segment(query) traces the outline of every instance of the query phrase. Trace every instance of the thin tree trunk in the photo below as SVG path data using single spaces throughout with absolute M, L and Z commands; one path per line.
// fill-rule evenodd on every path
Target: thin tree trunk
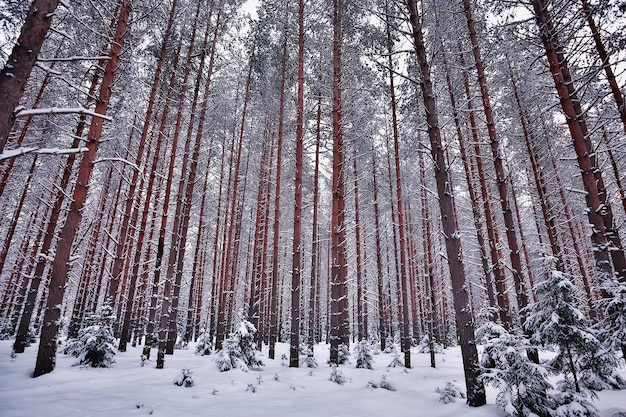
M 523 311 L 528 304 L 528 296 L 522 266 L 519 248 L 511 206 L 509 202 L 508 186 L 503 164 L 503 159 L 501 154 L 499 140 L 496 133 L 496 129 L 490 101 L 490 97 L 484 72 L 484 65 L 474 24 L 469 0 L 464 0 L 463 2 L 477 74 L 487 126 L 493 158 L 500 203 L 505 225 L 506 235 L 509 248 L 513 279 L 519 310 Z
M 342 24 L 343 4 L 342 0 L 333 0 L 333 94 L 332 117 L 333 150 L 332 191 L 331 241 L 332 245 L 331 256 L 332 260 L 331 269 L 331 326 L 330 349 L 330 364 L 339 365 L 338 354 L 340 345 L 349 346 L 349 318 L 347 284 L 347 269 L 345 219 L 344 151 L 343 144 L 342 97 L 342 70 L 341 66 L 342 50 Z
M 287 30 L 285 27 L 283 35 L 283 50 L 281 70 L 281 77 L 279 97 L 278 122 L 277 143 L 277 161 L 274 208 L 272 269 L 270 299 L 269 303 L 270 307 L 270 329 L 268 358 L 275 359 L 275 346 L 278 336 L 278 298 L 279 262 L 278 258 L 280 231 L 280 200 L 281 178 L 282 154 L 284 115 L 285 91 L 287 57 Z
M 319 208 L 319 178 L 321 130 L 321 111 L 322 97 L 320 93 L 318 99 L 317 108 L 316 131 L 315 156 L 315 163 L 313 185 L 314 189 L 313 196 L 312 242 L 311 245 L 311 266 L 309 306 L 308 341 L 309 355 L 313 356 L 313 349 L 315 342 L 315 327 L 317 324 L 316 316 L 319 312 L 319 308 L 316 304 L 316 300 L 319 295 L 318 286 L 320 281 L 318 264 L 319 260 L 318 254 L 319 250 L 318 224 Z
M 301 241 L 302 217 L 302 184 L 303 168 L 304 108 L 304 0 L 299 0 L 298 23 L 299 30 L 298 43 L 297 101 L 296 132 L 296 152 L 295 156 L 296 166 L 295 181 L 294 212 L 293 247 L 291 293 L 291 319 L 290 342 L 290 367 L 299 367 L 300 319 L 301 270 L 302 252 Z
M 560 101 L 573 142 L 574 149 L 578 157 L 578 161 L 584 188 L 586 192 L 585 198 L 588 209 L 587 213 L 591 230 L 591 238 L 596 266 L 602 276 L 602 280 L 612 277 L 611 258 L 615 268 L 615 272 L 619 278 L 623 279 L 626 271 L 619 259 L 625 257 L 616 231 L 612 229 L 612 214 L 605 195 L 601 172 L 597 165 L 585 119 L 572 77 L 569 70 L 569 66 L 554 28 L 546 0 L 533 0 L 533 6 L 536 21 L 549 65 Z
M 34 374 L 35 377 L 51 372 L 54 368 L 55 364 L 57 341 L 63 298 L 69 271 L 69 262 L 72 244 L 82 217 L 82 211 L 87 196 L 88 186 L 103 126 L 103 119 L 97 116 L 93 116 L 86 145 L 87 149 L 82 158 L 70 208 L 65 224 L 62 229 L 53 264 L 52 277 L 44 316 L 40 342 Z M 104 115 L 107 111 L 112 91 L 115 73 L 119 66 L 119 57 L 127 30 L 132 1 L 126 0 L 121 0 L 118 21 L 114 37 L 111 43 L 111 47 L 96 106 L 95 113 Z
M 480 380 L 480 371 L 474 331 L 474 323 L 471 315 L 465 277 L 465 271 L 462 258 L 460 236 L 455 224 L 456 218 L 452 204 L 452 195 L 453 191 L 450 186 L 450 172 L 446 165 L 438 121 L 438 116 L 430 73 L 430 68 L 424 43 L 420 18 L 415 0 L 408 0 L 408 5 L 415 51 L 421 77 L 420 82 L 426 113 L 427 124 L 431 147 L 431 152 L 435 166 L 435 174 L 449 270 L 451 278 L 457 327 L 463 360 L 467 390 L 467 401 L 470 406 L 483 406 L 486 402 L 486 397 L 484 385 Z
M 609 55 L 600 36 L 600 31 L 593 17 L 591 7 L 588 0 L 581 0 L 583 13 L 593 37 L 594 43 L 603 68 L 620 117 L 625 133 L 626 131 L 626 105 L 624 101 L 624 97 L 620 89 L 611 65 Z
M 393 67 L 392 56 L 392 48 L 391 29 L 389 24 L 386 25 L 387 40 L 390 90 L 394 153 L 396 189 L 397 207 L 397 214 L 400 260 L 399 278 L 402 290 L 401 298 L 402 310 L 400 315 L 402 330 L 401 348 L 404 353 L 404 364 L 406 368 L 411 368 L 410 347 L 410 334 L 408 285 L 406 267 L 406 253 L 405 230 L 403 210 L 399 146 L 399 135 L 398 130 L 394 80 L 392 71 Z

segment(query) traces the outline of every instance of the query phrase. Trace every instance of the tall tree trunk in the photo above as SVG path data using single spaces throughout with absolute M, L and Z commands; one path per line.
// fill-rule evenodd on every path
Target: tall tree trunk
M 295 158 L 296 166 L 295 181 L 294 212 L 293 245 L 292 277 L 291 286 L 291 319 L 290 342 L 290 367 L 299 367 L 300 321 L 300 307 L 302 256 L 301 238 L 302 228 L 302 187 L 303 165 L 304 113 L 304 17 L 304 0 L 299 0 L 298 23 L 299 30 L 298 41 L 297 101 L 296 130 L 296 151 Z
M 373 194 L 374 216 L 374 220 L 376 251 L 377 277 L 378 307 L 380 344 L 381 344 L 381 351 L 384 351 L 386 347 L 387 327 L 388 317 L 388 306 L 385 300 L 384 287 L 384 281 L 381 245 L 380 220 L 378 197 L 378 192 L 376 159 L 373 155 L 372 160 Z
M 624 254 L 617 231 L 613 229 L 612 218 L 612 213 L 606 199 L 601 172 L 597 164 L 585 118 L 577 92 L 569 70 L 569 66 L 552 21 L 548 7 L 548 3 L 544 0 L 533 0 L 533 7 L 535 14 L 535 18 L 553 79 L 573 142 L 573 146 L 578 158 L 578 162 L 585 191 L 585 197 L 589 222 L 591 226 L 591 238 L 596 266 L 602 276 L 602 280 L 612 277 L 611 259 L 617 275 L 623 281 L 626 272 L 623 260 Z
M 275 189 L 273 234 L 272 267 L 271 285 L 269 305 L 270 305 L 270 329 L 268 358 L 275 359 L 275 346 L 278 336 L 278 299 L 279 261 L 278 257 L 280 232 L 280 198 L 281 180 L 282 152 L 284 117 L 285 95 L 286 69 L 288 56 L 287 53 L 287 28 L 284 28 L 283 35 L 283 49 L 281 71 L 281 77 L 279 97 L 278 122 L 277 143 L 277 164 Z
M 343 34 L 342 36 L 342 26 L 343 4 L 342 0 L 333 0 L 333 94 L 332 117 L 333 150 L 332 173 L 332 191 L 331 242 L 332 246 L 331 255 L 332 260 L 331 269 L 331 326 L 330 349 L 330 364 L 339 365 L 338 354 L 340 345 L 349 345 L 349 318 L 347 284 L 347 269 L 345 219 L 344 151 L 343 136 L 342 103 L 342 70 L 341 66 Z
M 499 311 L 498 312 L 501 323 L 506 327 L 510 327 L 511 321 L 508 293 L 506 287 L 506 278 L 502 263 L 502 254 L 500 248 L 500 239 L 492 210 L 491 201 L 491 195 L 486 180 L 487 175 L 483 167 L 480 146 L 480 140 L 471 97 L 472 97 L 469 84 L 469 79 L 467 71 L 463 71 L 463 81 L 469 115 L 470 128 L 472 133 L 472 140 L 474 143 L 474 153 L 475 165 L 470 162 L 470 168 L 476 167 L 476 175 L 479 180 L 480 187 L 488 239 L 496 292 L 496 299 Z M 459 62 L 463 68 L 465 65 L 465 60 L 459 41 Z
M 310 284 L 309 311 L 308 334 L 307 340 L 309 351 L 309 355 L 313 356 L 313 348 L 316 340 L 315 335 L 315 328 L 318 323 L 315 316 L 320 312 L 316 304 L 316 300 L 319 295 L 318 287 L 320 281 L 319 276 L 319 240 L 318 236 L 319 196 L 319 182 L 321 127 L 321 113 L 322 97 L 320 93 L 318 99 L 317 108 L 316 131 L 314 176 L 313 183 L 314 190 L 313 197 L 312 241 L 311 246 L 311 269 Z
M 483 106 L 492 153 L 500 202 L 504 220 L 507 240 L 509 248 L 513 279 L 518 305 L 521 312 L 528 304 L 528 296 L 522 266 L 518 241 L 515 231 L 515 225 L 511 206 L 509 200 L 507 179 L 505 174 L 501 152 L 490 101 L 490 97 L 484 72 L 484 65 L 474 23 L 469 0 L 464 0 L 463 4 L 471 42 Z
M 4 67 L 0 72 L 0 97 L 4 98 L 0 102 L 0 155 L 3 151 L 15 120 L 14 110 L 18 106 L 24 92 L 30 74 L 35 64 L 42 45 L 50 28 L 59 0 L 34 0 L 28 12 L 19 37 Z
M 601 61 L 601 65 L 604 69 L 605 75 L 609 84 L 610 89 L 616 104 L 617 109 L 625 132 L 626 132 L 626 105 L 624 101 L 624 97 L 619 87 L 611 64 L 609 55 L 600 36 L 600 31 L 593 17 L 591 7 L 588 0 L 581 0 L 583 13 L 592 35 L 597 53 Z
M 452 204 L 452 197 L 453 191 L 450 187 L 450 172 L 446 165 L 438 121 L 438 115 L 423 36 L 420 18 L 415 0 L 408 0 L 408 5 L 415 51 L 421 77 L 420 82 L 426 112 L 426 116 L 432 156 L 435 166 L 435 174 L 448 263 L 450 272 L 456 317 L 457 329 L 459 336 L 464 367 L 467 390 L 467 401 L 470 406 L 483 406 L 486 402 L 486 395 L 484 386 L 480 379 L 480 370 L 474 332 L 474 325 L 470 310 L 463 262 L 461 250 L 460 234 L 456 227 L 456 217 Z
M 366 340 L 366 330 L 364 308 L 364 293 L 363 289 L 364 285 L 361 248 L 361 230 L 359 208 L 359 196 L 357 160 L 358 155 L 355 153 L 353 159 L 354 192 L 355 206 L 355 232 L 356 254 L 356 274 L 357 282 L 356 305 L 357 309 L 356 313 L 357 329 L 357 341 Z
M 86 144 L 87 150 L 83 155 L 81 162 L 70 208 L 65 224 L 62 229 L 53 264 L 52 277 L 44 317 L 34 376 L 35 377 L 51 372 L 55 365 L 57 341 L 63 298 L 69 271 L 69 263 L 71 252 L 71 247 L 82 217 L 82 211 L 87 196 L 88 186 L 103 126 L 103 119 L 94 115 L 91 123 Z M 128 0 L 121 0 L 117 26 L 105 70 L 96 106 L 95 113 L 104 115 L 107 111 L 114 81 L 115 73 L 119 66 L 119 57 L 127 31 L 132 2 Z
M 401 348 L 404 353 L 404 364 L 406 368 L 411 368 L 410 347 L 409 298 L 408 294 L 409 290 L 407 279 L 406 264 L 406 248 L 401 179 L 400 159 L 399 148 L 399 138 L 396 105 L 394 80 L 392 70 L 393 70 L 392 53 L 393 45 L 391 35 L 391 29 L 389 23 L 386 26 L 388 56 L 391 108 L 395 169 L 397 208 L 397 214 L 400 260 L 399 278 L 401 285 L 401 298 L 402 310 L 400 316 L 402 329 Z

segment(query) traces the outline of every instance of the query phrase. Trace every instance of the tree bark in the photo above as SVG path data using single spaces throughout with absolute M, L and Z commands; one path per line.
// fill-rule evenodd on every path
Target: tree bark
M 104 119 L 94 115 L 91 122 L 86 145 L 88 150 L 83 155 L 81 162 L 70 208 L 65 224 L 62 229 L 53 264 L 52 275 L 44 317 L 34 376 L 35 377 L 51 372 L 55 365 L 57 341 L 61 311 L 66 282 L 68 277 L 71 247 L 82 217 L 82 211 L 87 196 L 88 186 L 103 126 Z M 96 106 L 95 113 L 104 115 L 107 111 L 114 81 L 115 73 L 119 65 L 119 57 L 127 30 L 132 1 L 126 0 L 121 0 L 118 21 L 114 37 L 111 43 L 111 47 Z
M 467 390 L 467 401 L 470 406 L 483 406 L 486 402 L 485 385 L 479 380 L 480 370 L 474 332 L 474 325 L 470 310 L 460 243 L 460 234 L 456 227 L 456 218 L 453 208 L 452 201 L 453 191 L 450 186 L 450 172 L 446 166 L 444 153 L 438 121 L 438 115 L 428 61 L 422 31 L 421 21 L 415 0 L 408 0 L 408 5 L 414 46 L 421 77 L 420 82 L 426 113 L 428 131 L 431 147 L 431 153 L 435 166 L 435 174 L 448 263 L 450 272 L 456 317 L 457 329 L 459 336 L 464 367 Z
M 0 102 L 0 154 L 3 152 L 15 120 L 14 110 L 19 104 L 24 92 L 30 74 L 34 66 L 43 43 L 51 25 L 59 0 L 34 0 L 29 10 L 20 35 L 4 67 L 0 73 L 0 97 L 4 98 Z

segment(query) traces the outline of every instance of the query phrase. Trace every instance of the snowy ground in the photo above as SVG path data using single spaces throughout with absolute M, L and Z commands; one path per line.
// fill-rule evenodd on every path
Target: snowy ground
M 96 369 L 71 366 L 76 359 L 60 353 L 54 373 L 31 379 L 37 349 L 34 345 L 15 358 L 10 357 L 12 341 L 0 341 L 0 417 L 141 416 L 147 415 L 173 417 L 196 416 L 290 416 L 301 417 L 360 416 L 395 417 L 416 415 L 432 417 L 491 417 L 505 415 L 494 406 L 496 392 L 488 388 L 488 405 L 480 408 L 467 407 L 463 399 L 450 404 L 442 404 L 434 390 L 451 380 L 464 389 L 460 350 L 456 348 L 448 349 L 445 355 L 437 355 L 437 369 L 430 368 L 428 354 L 412 353 L 412 369 L 386 367 L 393 357 L 389 354 L 375 355 L 374 370 L 355 369 L 354 364 L 339 367 L 349 381 L 342 385 L 329 381 L 331 370 L 326 363 L 328 352 L 326 345 L 317 346 L 315 352 L 320 368 L 289 368 L 282 365 L 281 355 L 288 352 L 288 345 L 277 344 L 277 360 L 269 360 L 264 350 L 261 357 L 265 364 L 264 370 L 244 372 L 236 370 L 221 373 L 217 369 L 212 356 L 196 357 L 191 350 L 177 350 L 173 356 L 166 356 L 165 369 L 157 370 L 153 362 L 142 368 L 140 364 L 140 346 L 116 355 L 116 364 L 111 369 Z M 595 404 L 603 417 L 610 417 L 619 412 L 626 412 L 626 391 L 602 391 Z M 178 387 L 172 383 L 184 366 L 192 370 L 195 383 L 191 388 Z M 379 382 L 384 374 L 396 386 L 397 391 L 367 388 L 368 381 Z M 626 377 L 626 367 L 620 370 Z

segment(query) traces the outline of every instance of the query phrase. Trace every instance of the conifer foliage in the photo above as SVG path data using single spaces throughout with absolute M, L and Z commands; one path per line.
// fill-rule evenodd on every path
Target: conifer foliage
M 84 365 L 92 367 L 109 367 L 115 362 L 114 358 L 116 351 L 116 341 L 113 335 L 112 325 L 114 318 L 111 314 L 111 308 L 108 306 L 104 306 L 100 315 L 94 314 L 88 320 L 90 324 L 81 329 L 76 339 L 71 339 L 65 348 L 65 353 L 69 355 L 75 356 L 78 360 L 75 365 Z
M 222 348 L 216 353 L 215 361 L 222 372 L 231 370 L 237 367 L 246 372 L 250 369 L 260 369 L 264 364 L 257 356 L 255 339 L 256 329 L 253 324 L 246 320 L 242 319 L 236 329 L 228 338 L 223 341 Z

